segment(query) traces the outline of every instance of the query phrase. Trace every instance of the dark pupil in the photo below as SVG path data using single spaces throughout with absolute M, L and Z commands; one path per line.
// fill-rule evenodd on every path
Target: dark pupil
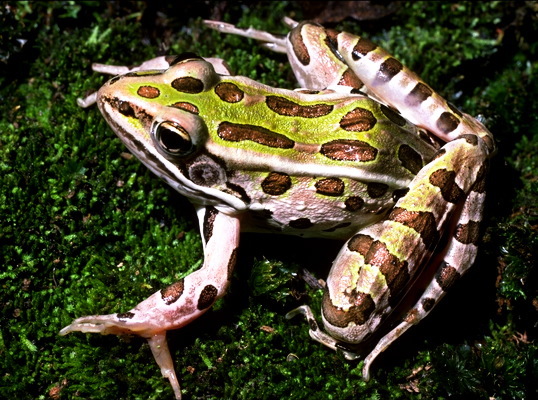
M 160 127 L 160 141 L 165 149 L 170 152 L 177 153 L 181 153 L 188 152 L 191 148 L 191 142 L 183 138 L 177 131 L 163 127 Z

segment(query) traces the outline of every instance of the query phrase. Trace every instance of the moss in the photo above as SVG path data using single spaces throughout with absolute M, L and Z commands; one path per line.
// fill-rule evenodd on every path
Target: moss
M 298 19 L 307 11 L 294 2 L 267 2 L 234 4 L 191 2 L 178 13 L 173 3 L 145 2 L 4 2 L 0 15 L 0 229 L 0 397 L 24 399 L 70 398 L 163 399 L 173 396 L 168 384 L 161 378 L 146 342 L 138 338 L 75 334 L 59 338 L 58 331 L 76 316 L 125 311 L 156 290 L 199 266 L 203 255 L 192 206 L 128 155 L 96 110 L 77 108 L 75 99 L 99 87 L 105 79 L 90 71 L 91 62 L 132 64 L 162 53 L 192 52 L 225 58 L 236 72 L 275 86 L 292 87 L 291 70 L 282 55 L 273 54 L 244 39 L 222 35 L 204 28 L 200 19 L 219 15 L 223 20 L 283 33 L 280 17 L 288 14 Z M 537 80 L 536 3 L 529 2 L 408 2 L 386 18 L 358 23 L 351 19 L 337 26 L 375 39 L 423 75 L 428 83 L 470 114 L 482 114 L 499 142 L 499 152 L 491 164 L 488 204 L 480 255 L 475 267 L 426 321 L 403 337 L 375 363 L 372 381 L 360 380 L 361 363 L 344 361 L 341 356 L 310 340 L 303 319 L 285 320 L 284 313 L 304 302 L 319 310 L 320 291 L 308 288 L 298 276 L 304 267 L 323 279 L 339 245 L 265 236 L 245 236 L 242 255 L 229 293 L 209 314 L 182 330 L 169 333 L 171 349 L 186 398 L 220 399 L 279 398 L 383 399 L 388 398 L 533 398 L 538 380 L 536 360 L 537 260 Z M 324 253 L 311 254 L 323 245 Z

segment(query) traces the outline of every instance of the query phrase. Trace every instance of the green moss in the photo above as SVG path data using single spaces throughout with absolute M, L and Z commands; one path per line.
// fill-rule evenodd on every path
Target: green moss
M 58 331 L 76 316 L 126 311 L 147 296 L 199 266 L 203 255 L 192 206 L 129 156 L 95 109 L 81 110 L 75 99 L 97 89 L 106 79 L 90 71 L 91 62 L 132 64 L 162 53 L 193 52 L 225 58 L 237 73 L 277 86 L 295 87 L 284 56 L 265 51 L 249 40 L 219 34 L 204 27 L 200 20 L 216 14 L 218 3 L 191 2 L 178 14 L 173 3 L 156 7 L 145 2 L 4 2 L 0 15 L 0 279 L 0 397 L 23 399 L 73 398 L 112 399 L 170 399 L 173 393 L 153 362 L 149 348 L 143 339 L 77 334 L 59 338 Z M 477 265 L 426 321 L 403 337 L 375 363 L 371 382 L 360 380 L 361 363 L 351 362 L 310 340 L 304 319 L 285 320 L 286 312 L 304 302 L 319 310 L 320 291 L 308 288 L 299 275 L 304 267 L 323 279 L 339 247 L 329 243 L 245 235 L 243 252 L 229 292 L 207 315 L 182 330 L 169 333 L 169 342 L 186 398 L 222 399 L 277 398 L 303 399 L 496 398 L 533 398 L 538 380 L 536 345 L 537 263 L 538 90 L 537 81 L 536 3 L 530 2 L 408 2 L 385 19 L 360 22 L 350 20 L 336 26 L 377 40 L 416 70 L 451 101 L 471 114 L 482 114 L 499 142 L 499 153 L 492 161 L 484 239 Z M 279 21 L 286 14 L 298 19 L 307 11 L 294 2 L 260 2 L 252 6 L 242 3 L 226 6 L 222 20 L 282 33 L 286 31 Z M 325 252 L 312 254 L 323 245 Z

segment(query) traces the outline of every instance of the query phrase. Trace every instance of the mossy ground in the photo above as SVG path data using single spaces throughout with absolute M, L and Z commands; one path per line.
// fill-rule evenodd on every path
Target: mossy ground
M 178 2 L 11 2 L 2 2 L 0 32 L 0 257 L 0 399 L 170 399 L 173 394 L 154 363 L 144 339 L 80 334 L 58 337 L 58 331 L 77 316 L 125 311 L 155 291 L 200 265 L 202 252 L 192 207 L 129 155 L 95 109 L 81 110 L 74 100 L 99 87 L 106 79 L 90 71 L 92 61 L 130 65 L 163 53 L 174 54 L 186 51 L 225 58 L 236 72 L 272 85 L 293 87 L 290 69 L 282 56 L 272 54 L 246 39 L 222 36 L 202 26 L 201 18 L 215 17 L 264 30 L 286 32 L 279 20 L 286 14 L 300 20 L 308 11 L 295 2 L 225 3 L 192 2 L 178 10 Z M 351 19 L 335 26 L 370 37 L 390 50 L 457 106 L 474 115 L 482 114 L 499 142 L 499 153 L 492 161 L 483 241 L 477 264 L 427 320 L 404 336 L 376 362 L 371 382 L 360 380 L 360 363 L 346 363 L 341 357 L 309 339 L 304 321 L 285 321 L 284 313 L 305 301 L 318 308 L 320 293 L 307 288 L 294 274 L 305 267 L 323 278 L 338 247 L 330 242 L 244 235 L 242 255 L 229 293 L 207 315 L 186 328 L 168 335 L 185 399 L 375 399 L 422 398 L 535 399 L 538 379 L 536 336 L 537 307 L 538 201 L 538 55 L 537 2 L 402 2 L 393 14 L 380 19 L 360 22 Z M 327 246 L 322 255 L 311 250 Z

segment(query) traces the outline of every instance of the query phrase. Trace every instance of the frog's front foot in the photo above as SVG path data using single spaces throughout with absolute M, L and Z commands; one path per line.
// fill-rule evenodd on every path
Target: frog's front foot
M 115 314 L 86 316 L 77 319 L 60 331 L 60 335 L 65 335 L 71 332 L 80 331 L 78 332 L 124 335 L 138 335 L 148 340 L 153 355 L 161 371 L 162 375 L 170 381 L 176 399 L 181 399 L 180 386 L 176 375 L 166 339 L 166 331 L 183 327 L 206 311 L 218 296 L 217 289 L 211 291 L 199 285 L 199 276 L 202 269 L 157 292 L 127 312 Z M 204 299 L 196 304 L 192 299 Z M 220 284 L 221 292 L 224 292 L 224 284 Z
M 128 321 L 133 315 L 132 311 L 127 313 L 88 316 L 79 318 L 75 320 L 69 325 L 63 328 L 59 333 L 62 336 L 72 332 L 78 331 L 88 333 L 114 334 L 118 335 L 133 334 L 141 336 L 147 339 L 153 355 L 161 371 L 162 376 L 170 381 L 176 399 L 180 400 L 182 396 L 178 379 L 175 372 L 170 352 L 167 344 L 166 335 L 166 330 L 156 331 L 151 326 L 151 324 L 144 324 L 139 322 L 131 327 Z
M 235 263 L 239 238 L 239 219 L 219 212 L 214 207 L 202 207 L 199 212 L 206 252 L 204 266 L 169 286 L 156 292 L 127 312 L 115 314 L 86 316 L 77 319 L 60 331 L 60 336 L 77 331 L 88 333 L 115 334 L 120 335 L 131 334 L 141 336 L 148 341 L 154 357 L 161 370 L 162 375 L 169 380 L 177 400 L 181 398 L 180 388 L 166 340 L 166 331 L 182 328 L 207 311 L 225 292 Z M 223 244 L 219 239 L 228 234 L 228 239 Z
M 59 333 L 62 336 L 66 335 L 72 332 L 96 333 L 100 333 L 104 335 L 111 334 L 121 335 L 130 334 L 134 334 L 139 335 L 139 333 L 127 327 L 127 325 L 121 320 L 122 314 L 109 314 L 107 315 L 99 315 L 87 316 L 76 319 L 69 325 L 63 328 Z

